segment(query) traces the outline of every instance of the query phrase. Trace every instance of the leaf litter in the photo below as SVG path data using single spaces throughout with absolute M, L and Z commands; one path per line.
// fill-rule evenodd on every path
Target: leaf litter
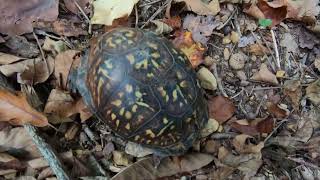
M 0 171 L 0 178 L 33 179 L 55 178 L 55 173 L 44 158 L 34 159 L 41 156 L 24 128 L 19 126 L 31 123 L 40 126 L 47 126 L 49 121 L 56 129 L 46 127 L 38 129 L 58 153 L 60 158 L 68 165 L 66 169 L 72 173 L 75 178 L 86 179 L 102 179 L 106 176 L 113 179 L 136 178 L 154 179 L 158 178 L 179 179 L 187 178 L 204 179 L 246 179 L 267 178 L 266 173 L 279 178 L 306 177 L 316 178 L 319 154 L 318 148 L 319 141 L 319 70 L 320 38 L 316 30 L 319 23 L 319 6 L 316 1 L 270 1 L 262 0 L 245 2 L 234 0 L 217 1 L 213 0 L 176 0 L 172 1 L 128 0 L 124 2 L 98 0 L 94 1 L 82 0 L 64 0 L 59 2 L 59 10 L 57 1 L 47 1 L 47 4 L 34 1 L 16 6 L 17 0 L 0 5 L 4 14 L 0 28 L 0 70 L 7 80 L 0 84 L 4 89 L 11 83 L 16 92 L 32 91 L 39 98 L 36 108 L 20 93 L 16 94 L 11 91 L 1 90 L 3 107 L 0 111 L 4 116 L 0 124 L 0 166 L 8 169 Z M 207 98 L 210 118 L 199 134 L 199 138 L 188 152 L 180 156 L 168 157 L 161 160 L 157 169 L 153 168 L 155 160 L 153 151 L 140 145 L 120 139 L 89 112 L 82 99 L 76 92 L 71 92 L 68 80 L 79 63 L 82 54 L 102 34 L 118 26 L 143 28 L 155 31 L 159 36 L 163 36 L 184 52 L 192 64 Z M 17 13 L 19 8 L 28 10 Z

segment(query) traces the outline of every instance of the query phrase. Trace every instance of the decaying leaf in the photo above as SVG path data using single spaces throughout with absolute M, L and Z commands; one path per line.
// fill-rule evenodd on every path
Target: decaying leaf
M 287 51 L 290 52 L 297 54 L 299 53 L 299 47 L 296 41 L 297 39 L 298 38 L 294 38 L 290 33 L 285 33 L 283 36 L 283 37 L 280 42 L 280 46 L 287 48 Z
M 1 1 L 0 14 L 1 18 L 0 23 L 0 32 L 4 34 L 15 35 L 20 35 L 25 33 L 29 33 L 33 31 L 32 22 L 41 20 L 46 21 L 53 21 L 57 18 L 58 14 L 58 0 L 35 0 L 29 1 L 12 0 L 8 1 Z
M 22 162 L 17 159 L 9 154 L 5 153 L 0 153 L 0 165 L 1 169 L 13 169 L 18 170 L 20 171 L 25 169 L 26 167 L 25 163 Z
M 240 52 L 232 54 L 229 60 L 229 64 L 232 69 L 236 70 L 240 70 L 244 68 L 245 64 L 248 59 L 248 56 L 246 55 L 242 52 Z
M 233 129 L 242 133 L 245 134 L 253 136 L 257 135 L 261 133 L 268 133 L 272 132 L 274 125 L 274 120 L 272 117 L 268 117 L 264 119 L 255 119 L 255 120 L 250 122 L 249 124 L 247 120 L 239 120 L 231 123 L 230 125 Z
M 11 53 L 22 57 L 29 58 L 33 58 L 37 57 L 40 53 L 40 51 L 36 43 L 29 41 L 28 40 L 25 36 L 12 36 L 3 44 L 9 48 Z
M 55 31 L 55 33 L 59 35 L 68 37 L 73 36 L 78 37 L 76 36 L 83 35 L 87 35 L 87 31 L 83 30 L 79 24 L 78 25 L 74 23 L 73 22 L 66 19 L 60 19 L 52 23 L 54 33 Z
M 153 151 L 151 149 L 147 148 L 144 147 L 139 144 L 131 142 L 129 142 L 126 144 L 125 151 L 126 153 L 131 155 L 135 157 L 144 157 L 153 153 Z
M 43 127 L 48 125 L 48 121 L 46 117 L 41 113 L 37 111 L 28 104 L 26 97 L 22 94 L 20 93 L 16 95 L 5 90 L 1 89 L 0 92 L 0 121 L 7 121 L 12 124 L 17 125 L 21 125 L 30 123 L 31 124 L 35 126 Z
M 154 21 L 150 21 L 153 22 L 156 26 L 156 30 L 155 28 L 154 32 L 159 35 L 164 33 L 168 33 L 172 31 L 173 30 L 170 26 L 163 22 L 159 20 L 152 20 Z
M 228 98 L 221 96 L 216 96 L 208 101 L 209 111 L 209 117 L 214 119 L 216 120 L 221 124 L 223 123 L 232 117 L 236 110 L 236 109 L 232 101 Z
M 5 54 L 7 53 L 0 52 L 0 64 L 3 65 L 10 64 L 16 62 L 20 60 L 22 60 L 25 58 L 15 56 L 10 54 Z
M 278 83 L 279 85 L 279 83 L 275 75 L 271 72 L 269 70 L 266 64 L 261 64 L 260 69 L 259 71 L 254 74 L 251 78 L 252 80 L 265 82 L 277 85 Z
M 46 36 L 45 40 L 42 47 L 43 49 L 43 50 L 47 51 L 51 51 L 54 55 L 56 55 L 66 50 L 67 50 L 68 47 L 67 46 L 63 41 L 59 40 L 57 41 L 53 40 Z
M 79 55 L 78 57 L 79 51 L 75 50 L 67 50 L 57 55 L 55 59 L 55 69 L 54 73 L 56 78 L 58 82 L 58 87 L 61 87 L 61 89 L 65 89 L 67 88 L 68 78 L 72 65 L 76 59 L 79 59 Z
M 271 102 L 267 102 L 267 104 L 266 104 L 268 112 L 272 114 L 274 117 L 282 119 L 287 117 L 289 115 L 289 111 L 290 110 L 286 109 L 285 108 Z
M 309 85 L 306 89 L 306 95 L 311 102 L 318 106 L 319 104 L 320 106 L 320 80 L 318 80 Z
M 33 66 L 33 65 L 38 63 L 42 61 L 42 59 L 40 58 L 36 58 L 34 59 L 28 59 L 21 61 L 20 61 L 10 64 L 0 66 L 0 70 L 4 75 L 8 77 L 14 75 L 16 73 L 20 73 L 24 72 L 27 68 L 29 66 Z
M 237 152 L 242 153 L 261 153 L 261 150 L 264 146 L 264 142 L 260 142 L 256 145 L 247 140 L 250 138 L 252 138 L 251 136 L 243 134 L 240 134 L 235 137 L 233 141 L 233 145 L 235 148 Z
M 189 10 L 190 10 L 198 14 L 199 15 L 213 15 L 213 16 L 219 13 L 220 11 L 220 5 L 218 0 L 213 0 L 209 3 L 206 3 L 201 0 L 174 0 L 177 2 L 185 2 Z
M 175 47 L 181 49 L 185 54 L 188 58 L 194 68 L 195 68 L 203 62 L 203 55 L 205 51 L 205 48 L 199 43 L 195 43 L 192 38 L 192 33 L 187 31 L 188 32 L 176 32 L 177 34 L 176 38 L 173 41 L 173 45 L 174 43 Z
M 132 179 L 141 179 L 142 176 L 145 179 L 157 179 L 162 177 L 169 176 L 179 173 L 185 172 L 189 172 L 200 168 L 210 163 L 214 158 L 212 155 L 200 153 L 196 153 L 192 154 L 187 154 L 181 157 L 178 162 L 168 157 L 162 160 L 158 168 L 154 168 L 154 162 L 152 158 L 146 158 L 139 161 L 133 164 L 122 171 L 110 179 L 113 180 Z
M 174 17 L 162 19 L 162 21 L 174 29 L 179 29 L 181 26 L 181 18 L 178 16 L 174 16 Z
M 48 57 L 45 61 L 43 60 L 31 65 L 27 65 L 25 70 L 17 75 L 17 79 L 19 83 L 23 84 L 34 85 L 36 84 L 45 82 L 53 72 L 54 64 L 54 60 L 52 57 L 48 56 Z
M 126 16 L 130 15 L 134 6 L 138 1 L 139 0 L 124 0 L 120 1 L 116 0 L 97 0 L 93 2 L 94 15 L 91 19 L 91 23 L 93 24 L 97 24 L 112 25 L 113 20 Z
M 289 97 L 295 110 L 299 110 L 300 100 L 302 96 L 301 85 L 301 84 L 300 80 L 286 80 L 284 84 L 284 94 Z
M 23 127 L 18 127 L 11 129 L 7 128 L 0 131 L 0 152 L 2 152 L 14 150 L 17 152 L 22 152 L 25 154 L 23 154 L 25 159 L 30 159 L 40 157 L 41 155 L 36 146 L 33 142 L 31 138 Z
M 256 44 L 252 44 L 250 45 L 246 48 L 244 48 L 244 51 L 257 56 L 269 55 L 270 53 L 270 51 L 264 46 L 257 43 Z
M 213 16 L 195 16 L 191 14 L 190 14 L 186 16 L 183 23 L 183 28 L 186 29 L 192 33 L 192 37 L 195 42 L 200 42 L 198 43 L 206 44 L 209 39 L 209 37 L 213 32 L 214 29 L 220 25 L 220 22 L 216 21 L 215 21 Z

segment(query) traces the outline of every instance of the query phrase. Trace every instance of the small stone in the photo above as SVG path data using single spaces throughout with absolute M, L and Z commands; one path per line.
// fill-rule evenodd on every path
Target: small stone
M 233 31 L 231 33 L 231 37 L 230 38 L 232 42 L 233 44 L 234 42 L 234 44 L 239 42 L 240 38 L 240 36 L 237 32 Z
M 202 129 L 200 135 L 201 133 L 201 137 L 205 137 L 213 133 L 214 132 L 216 132 L 219 128 L 220 126 L 218 121 L 214 119 L 210 118 L 209 119 L 205 127 Z
M 223 44 L 227 44 L 231 43 L 230 35 L 228 35 L 224 37 L 222 41 Z
M 210 67 L 217 61 L 214 59 L 210 56 L 206 56 L 204 60 L 204 64 L 208 67 Z
M 236 70 L 240 70 L 244 68 L 246 60 L 247 60 L 247 56 L 244 53 L 240 52 L 238 53 L 232 54 L 229 60 L 229 64 L 232 69 Z
M 205 145 L 205 152 L 210 153 L 217 153 L 219 148 L 219 143 L 215 142 L 217 141 L 212 140 L 208 140 Z
M 227 25 L 223 27 L 222 30 L 223 34 L 226 35 L 230 34 L 232 30 L 231 26 Z
M 131 142 L 129 142 L 126 144 L 125 151 L 126 153 L 131 155 L 135 157 L 143 157 L 151 154 L 154 152 L 151 149 L 147 148 L 144 147 L 139 144 Z
M 255 62 L 257 59 L 258 58 L 254 55 L 252 55 L 251 60 Z
M 237 71 L 236 74 L 239 79 L 245 81 L 247 80 L 247 77 L 244 71 Z
M 224 51 L 223 55 L 224 53 L 224 59 L 227 60 L 230 58 L 230 52 L 228 48 L 225 48 Z
M 215 77 L 214 76 L 207 68 L 203 67 L 197 72 L 197 77 L 199 78 L 201 86 L 205 89 L 212 90 L 216 90 L 217 88 L 217 82 Z

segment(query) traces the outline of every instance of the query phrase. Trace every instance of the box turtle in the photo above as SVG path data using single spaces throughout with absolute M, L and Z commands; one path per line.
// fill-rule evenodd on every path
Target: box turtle
M 192 144 L 199 134 L 201 129 L 208 119 L 208 113 L 207 104 L 203 94 L 203 91 L 199 85 L 195 72 L 187 58 L 181 51 L 173 47 L 171 42 L 151 32 L 135 28 L 117 28 L 99 37 L 101 38 L 94 44 L 82 59 L 73 81 L 89 109 L 117 135 L 126 140 L 131 141 L 152 149 L 160 155 L 176 155 L 184 153 Z

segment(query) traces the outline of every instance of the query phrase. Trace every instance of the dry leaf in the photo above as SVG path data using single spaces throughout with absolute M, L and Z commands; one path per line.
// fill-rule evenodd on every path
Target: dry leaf
M 86 35 L 88 34 L 87 31 L 86 31 L 81 28 L 81 24 L 78 24 L 78 25 L 74 23 L 69 20 L 65 19 L 60 19 L 54 22 L 53 21 L 52 27 L 53 25 L 53 31 L 57 34 L 63 36 L 69 37 L 74 36 L 76 37 L 80 35 Z
M 135 179 L 141 179 L 142 176 L 145 179 L 156 179 L 167 176 L 171 176 L 178 173 L 186 172 L 190 172 L 194 170 L 198 169 L 209 164 L 215 158 L 211 155 L 200 153 L 195 153 L 193 154 L 187 154 L 181 157 L 179 162 L 175 161 L 168 157 L 162 160 L 160 164 L 156 169 L 154 166 L 154 162 L 152 158 L 146 158 L 139 161 L 133 164 L 122 171 L 110 179 L 112 180 Z
M 261 153 L 261 150 L 264 146 L 264 142 L 260 142 L 260 143 L 256 145 L 252 143 L 247 139 L 252 138 L 251 136 L 243 134 L 239 134 L 241 135 L 237 135 L 233 140 L 233 145 L 238 153 Z
M 274 117 L 282 119 L 287 117 L 289 115 L 289 111 L 288 109 L 284 109 L 284 108 L 278 105 L 271 102 L 267 102 L 267 104 L 266 104 L 268 112 L 272 114 Z
M 10 50 L 10 52 L 16 55 L 27 58 L 33 58 L 37 57 L 40 53 L 40 52 L 39 48 L 35 42 L 30 42 L 26 37 L 22 36 L 12 36 L 4 43 Z
M 56 78 L 58 82 L 58 87 L 60 87 L 62 89 L 67 89 L 68 78 L 72 65 L 76 59 L 79 59 L 78 55 L 79 53 L 79 51 L 73 50 L 67 50 L 57 55 L 55 59 L 55 69 L 54 73 Z
M 289 33 L 285 33 L 283 36 L 283 37 L 280 42 L 280 46 L 287 48 L 287 51 L 290 52 L 294 53 L 295 54 L 299 54 L 299 47 L 296 41 L 297 38 L 295 38 Z
M 0 63 L 1 65 L 5 65 L 13 63 L 24 59 L 25 58 L 15 56 L 10 54 L 5 54 L 7 53 L 0 52 Z
M 63 0 L 65 5 L 68 10 L 75 14 L 80 14 L 80 10 L 79 9 L 76 5 L 75 1 L 77 2 L 77 3 L 86 14 L 88 14 L 90 11 L 89 7 L 88 9 L 88 5 L 90 1 L 90 0 Z
M 34 59 L 28 59 L 21 61 L 16 62 L 11 64 L 5 65 L 0 66 L 0 70 L 2 73 L 3 74 L 8 77 L 14 75 L 16 73 L 20 73 L 24 72 L 27 68 L 29 66 L 33 66 L 33 65 L 38 63 L 42 61 L 42 59 L 40 58 L 36 58 Z
M 139 1 L 137 0 L 121 0 L 123 1 L 115 0 L 97 0 L 93 2 L 94 13 L 92 18 L 91 19 L 91 23 L 93 24 L 97 24 L 112 25 L 113 20 L 126 16 L 129 16 L 131 13 L 135 4 Z
M 33 141 L 26 131 L 23 127 L 18 127 L 11 129 L 7 128 L 0 131 L 0 152 L 10 151 L 23 152 L 24 158 L 26 159 L 30 159 L 40 157 L 41 155 Z
M 213 15 L 213 16 L 219 13 L 220 11 L 220 5 L 218 0 L 213 0 L 209 3 L 208 4 L 204 2 L 201 0 L 174 0 L 177 2 L 185 2 L 187 6 L 188 9 L 198 14 L 199 15 Z
M 61 40 L 57 41 L 50 39 L 47 35 L 46 37 L 42 47 L 43 49 L 43 50 L 47 51 L 51 51 L 54 55 L 58 54 L 68 49 L 68 48 L 64 41 Z
M 233 103 L 230 99 L 223 96 L 216 96 L 208 101 L 209 110 L 209 114 L 210 118 L 212 118 L 216 120 L 221 124 L 223 123 L 232 117 L 236 110 L 236 109 Z
M 311 102 L 318 106 L 319 104 L 320 106 L 320 80 L 318 80 L 309 85 L 306 89 L 306 95 Z
M 188 58 L 194 68 L 195 68 L 203 62 L 203 55 L 205 51 L 205 48 L 199 43 L 195 43 L 192 38 L 192 33 L 187 31 L 188 32 L 176 32 L 176 37 L 173 41 L 174 46 L 177 48 L 182 50 Z
M 252 80 L 265 82 L 277 85 L 278 83 L 279 85 L 279 83 L 275 75 L 271 72 L 269 70 L 266 64 L 261 64 L 260 69 L 259 71 L 254 74 L 251 78 Z
M 230 125 L 233 129 L 242 133 L 245 134 L 253 136 L 257 135 L 261 133 L 271 133 L 274 127 L 274 120 L 272 117 L 268 117 L 264 119 L 255 119 L 255 120 L 250 122 L 250 125 L 246 120 L 245 122 L 247 123 L 243 123 L 243 120 L 239 120 L 231 123 Z
M 24 170 L 26 167 L 25 163 L 24 163 L 20 161 L 14 157 L 6 153 L 0 153 L 0 165 L 1 169 L 14 169 L 20 171 Z
M 270 51 L 265 46 L 261 45 L 260 46 L 257 42 L 256 44 L 252 44 L 250 45 L 246 48 L 244 48 L 244 51 L 252 54 L 258 56 L 269 55 L 270 53 Z
M 300 100 L 302 96 L 301 84 L 300 80 L 286 80 L 284 84 L 284 94 L 289 97 L 295 110 L 299 110 Z
M 153 151 L 151 149 L 144 147 L 139 144 L 133 142 L 129 142 L 126 144 L 125 151 L 126 153 L 131 155 L 135 157 L 144 157 L 148 155 L 153 154 Z
M 174 16 L 174 17 L 162 19 L 162 21 L 171 27 L 171 28 L 175 29 L 179 29 L 181 26 L 181 18 L 178 16 Z
M 128 165 L 132 163 L 131 160 L 132 162 L 132 157 L 128 156 L 125 152 L 115 150 L 112 152 L 113 156 L 113 160 L 116 165 L 123 166 L 130 166 Z
M 315 67 L 319 70 L 317 71 L 320 71 L 320 56 L 318 57 L 316 57 L 314 63 Z
M 25 33 L 29 33 L 33 31 L 32 22 L 41 20 L 46 21 L 53 21 L 57 19 L 58 13 L 58 0 L 35 0 L 29 1 L 12 0 L 8 1 L 1 1 L 0 14 L 1 18 L 0 23 L 0 33 L 12 35 L 20 35 Z
M 43 127 L 48 125 L 48 121 L 46 117 L 41 113 L 37 111 L 29 105 L 26 98 L 23 94 L 19 93 L 18 95 L 13 94 L 5 90 L 0 90 L 0 121 L 7 121 L 12 124 L 17 125 L 21 125 L 30 123 L 31 124 L 35 126 Z
M 27 65 L 25 70 L 17 75 L 17 81 L 22 84 L 34 85 L 45 82 L 53 72 L 54 64 L 54 59 L 50 56 L 48 56 L 46 60 L 47 61 L 39 61 L 36 63 L 31 65 Z
M 240 70 L 244 68 L 245 64 L 248 59 L 248 56 L 246 55 L 242 52 L 237 52 L 239 53 L 232 54 L 229 60 L 229 64 L 232 69 L 236 70 Z
M 168 33 L 172 31 L 173 30 L 170 26 L 163 22 L 159 20 L 154 20 L 150 22 L 154 23 L 156 26 L 156 30 L 155 28 L 154 32 L 159 35 L 162 34 Z

